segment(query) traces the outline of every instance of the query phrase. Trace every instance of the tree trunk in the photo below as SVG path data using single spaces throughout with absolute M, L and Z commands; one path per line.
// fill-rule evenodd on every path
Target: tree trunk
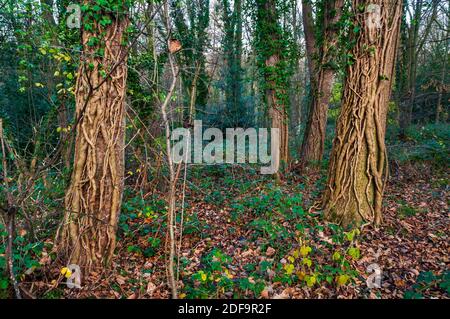
M 313 12 L 310 0 L 302 0 L 302 16 L 304 32 L 305 40 L 306 52 L 310 77 L 311 81 L 314 79 L 314 75 L 316 71 L 316 58 L 317 51 L 316 42 L 314 21 L 313 16 Z
M 127 14 L 110 14 L 111 24 L 104 27 L 92 21 L 93 31 L 82 30 L 83 56 L 78 69 L 75 94 L 76 100 L 76 131 L 74 164 L 70 187 L 66 193 L 65 204 L 66 210 L 63 227 L 61 231 L 61 250 L 69 259 L 69 263 L 73 263 L 85 268 L 88 274 L 94 267 L 108 265 L 113 255 L 116 243 L 116 232 L 123 191 L 124 157 L 125 97 L 127 73 L 127 48 L 123 45 L 125 31 L 128 25 Z M 92 37 L 101 37 L 102 42 L 92 46 Z M 123 6 L 120 11 L 127 11 L 125 1 L 121 1 Z M 102 55 L 98 54 L 100 48 L 105 51 Z
M 353 0 L 354 23 L 362 28 L 356 35 L 356 45 L 351 51 L 355 59 L 353 64 L 348 67 L 343 96 L 342 109 L 338 119 L 328 173 L 327 186 L 323 196 L 323 206 L 326 218 L 344 225 L 358 224 L 364 221 L 379 224 L 382 219 L 382 198 L 388 173 L 385 143 L 385 134 L 387 110 L 390 97 L 399 33 L 401 13 L 401 0 Z M 380 20 L 377 19 L 377 8 L 379 8 L 379 14 Z
M 303 95 L 303 88 L 301 84 L 302 79 L 301 76 L 303 72 L 300 69 L 300 65 L 302 58 L 300 54 L 296 55 L 295 59 L 291 62 L 293 70 L 293 77 L 290 82 L 289 93 L 289 105 L 291 106 L 290 119 L 290 123 L 289 130 L 292 131 L 294 136 L 298 135 L 298 130 L 300 126 L 302 118 L 301 117 L 301 104 L 300 100 Z M 293 1 L 291 4 L 292 18 L 293 45 L 294 51 L 299 49 L 300 30 L 298 18 L 298 14 L 297 1 Z
M 323 28 L 325 31 L 324 38 L 319 53 L 319 65 L 314 58 L 317 42 L 314 36 L 313 24 L 311 14 L 311 6 L 309 2 L 303 1 L 304 18 L 306 46 L 308 53 L 311 92 L 309 113 L 301 149 L 301 159 L 302 167 L 314 162 L 321 161 L 323 156 L 326 131 L 328 104 L 331 98 L 332 88 L 334 80 L 334 67 L 332 61 L 335 57 L 335 48 L 337 44 L 338 38 L 336 23 L 340 20 L 343 7 L 343 0 L 325 1 Z
M 288 98 L 286 89 L 288 84 L 287 80 L 283 75 L 286 71 L 286 64 L 283 55 L 283 43 L 281 27 L 278 23 L 278 14 L 275 0 L 257 0 L 257 25 L 259 58 L 264 60 L 264 66 L 260 66 L 264 77 L 265 98 L 268 112 L 271 123 L 271 127 L 279 129 L 279 157 L 274 159 L 275 168 L 285 170 L 289 160 L 288 141 L 289 125 L 287 109 L 288 109 Z M 276 174 L 277 181 L 279 180 L 281 171 Z
M 321 161 L 323 156 L 326 133 L 327 116 L 328 106 L 331 96 L 334 79 L 334 71 L 330 69 L 322 69 L 319 73 L 317 84 L 314 84 L 317 88 L 311 97 L 309 114 L 302 144 L 300 156 L 302 165 L 302 167 L 306 166 L 312 163 Z
M 288 118 L 285 103 L 278 97 L 284 94 L 278 86 L 276 81 L 269 80 L 267 89 L 266 90 L 266 95 L 267 105 L 271 122 L 271 128 L 279 128 L 279 139 L 278 143 L 279 147 L 279 157 L 275 161 L 276 168 L 277 172 L 280 168 L 285 169 L 285 167 L 281 167 L 281 165 L 287 165 L 289 158 L 289 154 L 288 141 L 289 131 Z M 266 62 L 266 66 L 271 67 L 276 67 L 280 60 L 279 54 L 273 54 Z M 279 174 L 276 175 L 279 179 Z

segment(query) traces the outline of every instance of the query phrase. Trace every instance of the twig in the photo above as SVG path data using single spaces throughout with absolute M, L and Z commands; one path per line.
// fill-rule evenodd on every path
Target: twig
M 167 42 L 169 50 L 168 52 L 169 62 L 172 74 L 172 82 L 167 95 L 162 104 L 161 109 L 162 114 L 165 127 L 166 141 L 166 147 L 170 178 L 169 204 L 168 213 L 168 224 L 170 245 L 169 249 L 168 276 L 169 285 L 171 289 L 173 299 L 178 299 L 178 294 L 174 270 L 174 262 L 176 245 L 175 234 L 175 203 L 176 183 L 178 175 L 175 171 L 172 159 L 170 133 L 170 125 L 167 113 L 167 107 L 170 102 L 175 89 L 179 73 L 178 68 L 174 60 L 173 54 L 170 49 L 170 37 L 171 33 L 168 8 L 168 0 L 164 1 L 164 2 L 164 16 L 166 27 L 168 32 L 167 37 Z
M 14 273 L 13 262 L 13 245 L 15 222 L 15 217 L 17 209 L 13 204 L 13 200 L 10 193 L 8 190 L 7 163 L 6 159 L 5 146 L 3 132 L 3 121 L 0 117 L 0 135 L 2 155 L 3 177 L 3 183 L 6 191 L 7 203 L 7 208 L 5 212 L 5 217 L 7 224 L 7 228 L 8 236 L 6 253 L 7 267 L 9 273 L 10 279 L 14 289 L 15 293 L 17 299 L 22 299 L 21 295 L 16 278 Z

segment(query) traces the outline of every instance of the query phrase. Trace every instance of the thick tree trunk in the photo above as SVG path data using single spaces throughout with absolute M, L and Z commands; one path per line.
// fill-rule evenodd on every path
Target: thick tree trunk
M 336 0 L 324 2 L 324 13 L 323 28 L 325 29 L 323 42 L 319 51 L 319 58 L 314 58 L 316 51 L 316 40 L 314 36 L 313 24 L 311 14 L 311 3 L 303 1 L 304 20 L 306 45 L 309 64 L 310 82 L 311 89 L 309 113 L 300 154 L 302 167 L 314 162 L 321 161 L 323 156 L 326 131 L 328 104 L 331 98 L 332 88 L 334 80 L 334 72 L 332 60 L 335 58 L 335 47 L 337 44 L 338 37 L 336 24 L 340 19 L 343 7 L 343 0 Z M 319 63 L 314 60 L 318 59 Z
M 327 187 L 322 198 L 325 216 L 330 220 L 346 225 L 367 222 L 380 223 L 382 219 L 382 198 L 388 173 L 385 143 L 385 131 L 387 110 L 390 97 L 400 25 L 401 9 L 401 0 L 365 0 L 353 0 L 354 23 L 362 28 L 356 35 L 356 44 L 351 52 L 355 58 L 354 63 L 348 67 L 343 97 L 342 109 L 338 119 L 328 174 Z M 364 8 L 363 13 L 359 8 Z
M 122 198 L 124 166 L 124 107 L 127 73 L 127 48 L 123 44 L 125 31 L 129 23 L 126 15 L 119 15 L 111 15 L 112 24 L 103 27 L 95 22 L 91 32 L 82 30 L 83 57 L 78 70 L 76 86 L 76 117 L 78 121 L 76 129 L 74 164 L 70 187 L 67 192 L 65 200 L 66 211 L 61 236 L 61 250 L 69 258 L 69 262 L 86 268 L 87 272 L 98 266 L 107 265 L 110 261 L 116 245 L 116 233 Z M 96 36 L 102 38 L 103 44 L 93 45 L 88 41 Z M 104 51 L 103 55 L 97 55 L 100 45 Z

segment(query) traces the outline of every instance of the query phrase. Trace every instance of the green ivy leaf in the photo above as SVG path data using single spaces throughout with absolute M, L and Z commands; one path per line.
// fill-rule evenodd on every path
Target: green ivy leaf
M 359 259 L 360 255 L 360 250 L 358 248 L 354 247 L 350 248 L 348 252 L 351 257 L 355 260 Z

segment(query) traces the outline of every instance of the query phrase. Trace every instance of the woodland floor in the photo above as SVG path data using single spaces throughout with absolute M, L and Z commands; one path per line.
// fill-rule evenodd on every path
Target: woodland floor
M 280 188 L 268 195 L 267 189 L 276 189 L 269 179 L 258 179 L 257 175 L 240 168 L 225 170 L 207 170 L 189 178 L 186 187 L 185 232 L 183 236 L 180 263 L 180 293 L 182 298 L 202 297 L 215 298 L 418 298 L 448 298 L 449 242 L 449 204 L 448 173 L 437 174 L 425 165 L 405 165 L 392 170 L 386 194 L 383 224 L 378 230 L 366 225 L 352 245 L 360 250 L 356 258 L 344 257 L 348 263 L 343 269 L 351 278 L 338 284 L 333 276 L 311 285 L 301 279 L 307 272 L 341 274 L 339 266 L 331 267 L 333 252 L 340 248 L 343 256 L 349 246 L 342 242 L 335 243 L 336 233 L 321 218 L 320 213 L 308 211 L 324 185 L 323 172 L 310 173 L 306 176 L 290 175 Z M 149 247 L 149 238 L 160 236 L 161 219 L 138 217 L 124 221 L 132 231 L 126 235 L 122 232 L 112 270 L 93 274 L 81 289 L 69 289 L 54 283 L 59 271 L 55 266 L 45 278 L 26 285 L 30 293 L 49 298 L 169 298 L 169 291 L 166 281 L 164 249 L 164 238 L 161 238 L 161 245 L 151 254 L 142 253 Z M 369 289 L 366 284 L 367 266 L 373 263 L 379 264 L 382 270 L 381 288 Z M 313 247 L 308 256 L 312 262 L 311 267 L 301 266 L 294 251 L 302 245 Z M 282 210 L 291 211 L 300 198 L 302 207 L 301 218 L 286 217 Z M 151 226 L 156 235 L 138 235 L 143 228 Z M 286 265 L 292 262 L 297 279 L 286 273 Z M 264 232 L 255 220 L 270 221 Z M 294 196 L 287 202 L 275 195 Z M 257 212 L 261 205 L 272 212 Z M 208 253 L 221 250 L 208 260 Z M 220 279 L 228 285 L 219 286 Z M 244 209 L 238 203 L 246 203 Z

